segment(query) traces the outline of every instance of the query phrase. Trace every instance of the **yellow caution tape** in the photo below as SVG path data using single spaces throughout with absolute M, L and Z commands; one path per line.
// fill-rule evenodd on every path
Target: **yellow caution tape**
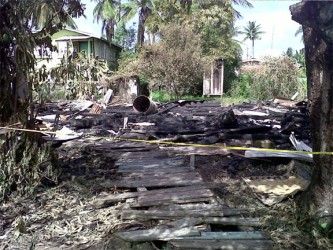
M 179 146 L 186 146 L 199 147 L 214 148 L 225 149 L 239 151 L 259 151 L 263 152 L 284 153 L 294 153 L 308 155 L 333 155 L 333 152 L 312 152 L 293 150 L 262 148 L 248 147 L 236 146 L 216 145 L 188 143 L 183 143 L 167 141 L 153 140 L 132 139 L 128 138 L 111 138 L 114 140 L 119 140 L 135 142 L 141 142 L 155 144 L 161 144 Z M 38 133 L 55 134 L 60 135 L 59 130 L 58 132 L 42 131 L 26 129 L 13 128 L 7 127 L 0 127 L 0 129 L 4 129 L 17 131 L 21 131 Z M 109 138 L 111 137 L 93 136 L 91 137 L 96 138 Z
M 9 130 L 18 131 L 29 132 L 38 133 L 53 134 L 57 134 L 57 132 L 45 131 L 36 130 L 26 129 L 15 128 L 7 127 L 0 127 L 0 129 Z
M 279 149 L 261 148 L 248 147 L 234 146 L 214 145 L 204 144 L 202 144 L 182 143 L 166 141 L 154 140 L 147 140 L 118 138 L 114 138 L 114 140 L 122 140 L 136 142 L 142 142 L 156 144 L 162 144 L 180 146 L 185 146 L 202 147 L 213 148 L 226 149 L 238 151 L 259 151 L 264 152 L 285 153 L 297 153 L 307 155 L 311 154 L 312 155 L 320 155 L 318 154 L 325 155 L 333 155 L 333 152 L 308 152 L 306 151 L 288 150 Z

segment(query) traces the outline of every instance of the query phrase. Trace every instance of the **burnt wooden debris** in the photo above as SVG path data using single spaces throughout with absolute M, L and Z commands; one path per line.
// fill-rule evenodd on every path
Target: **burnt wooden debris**
M 70 117 L 59 121 L 59 126 L 66 126 L 75 131 L 90 135 L 134 139 L 171 141 L 176 142 L 186 142 L 208 144 L 225 143 L 229 145 L 259 146 L 263 145 L 276 148 L 289 149 L 291 145 L 289 139 L 292 131 L 296 138 L 310 145 L 309 117 L 306 102 L 294 102 L 278 99 L 270 102 L 254 103 L 246 103 L 229 107 L 222 107 L 219 103 L 211 101 L 195 101 L 177 102 L 161 105 L 157 113 L 148 115 L 135 112 L 131 106 L 117 105 L 108 106 L 100 113 L 91 113 L 89 108 L 84 109 L 84 104 L 74 106 L 69 102 L 63 102 L 46 105 L 39 113 L 39 118 L 51 122 L 54 117 L 49 118 L 48 114 L 59 114 L 63 117 Z M 127 123 L 124 127 L 124 119 L 127 119 Z
M 141 143 L 141 147 L 149 147 L 149 151 L 134 151 L 129 154 L 118 154 L 118 160 L 116 161 L 117 171 L 115 178 L 107 182 L 106 186 L 121 189 L 125 188 L 129 191 L 116 194 L 112 194 L 96 198 L 91 205 L 97 209 L 121 202 L 125 204 L 118 211 L 118 215 L 124 223 L 134 221 L 155 225 L 149 228 L 116 232 L 116 236 L 124 240 L 132 242 L 157 241 L 167 241 L 167 249 L 271 249 L 273 244 L 268 235 L 259 229 L 262 224 L 260 218 L 251 218 L 249 209 L 227 207 L 219 202 L 216 195 L 211 191 L 209 183 L 205 183 L 198 172 L 191 166 L 191 162 L 185 160 L 185 156 L 176 156 L 167 151 Z M 222 228 L 231 226 L 242 228 L 236 231 L 211 231 L 212 225 L 218 225 Z M 129 149 L 132 143 L 134 149 L 139 149 L 139 143 L 131 142 L 126 142 L 126 148 Z M 109 148 L 118 144 L 120 149 L 124 147 L 124 142 L 110 142 Z M 94 150 L 106 149 L 107 144 L 96 146 Z
M 159 106 L 157 113 L 148 115 L 135 112 L 131 106 L 110 105 L 102 111 L 95 108 L 92 113 L 88 107 L 85 111 L 80 107 L 71 106 L 69 102 L 53 103 L 40 110 L 39 116 L 41 120 L 47 115 L 56 113 L 69 118 L 59 121 L 58 127 L 65 126 L 84 136 L 96 138 L 95 146 L 90 146 L 85 150 L 93 150 L 113 157 L 116 161 L 116 172 L 113 177 L 104 182 L 103 186 L 119 190 L 119 192 L 97 197 L 91 205 L 96 209 L 122 203 L 121 209 L 116 211 L 123 222 L 130 221 L 145 222 L 145 227 L 133 228 L 114 233 L 116 236 L 130 242 L 157 241 L 167 241 L 167 249 L 273 249 L 273 244 L 268 235 L 261 230 L 262 223 L 261 218 L 253 217 L 248 209 L 227 206 L 221 203 L 212 190 L 214 183 L 206 183 L 194 167 L 195 156 L 188 159 L 185 155 L 224 155 L 232 153 L 245 156 L 243 151 L 237 152 L 221 148 L 169 145 L 165 142 L 175 142 L 208 145 L 249 146 L 282 149 L 294 149 L 289 139 L 291 132 L 295 139 L 311 146 L 310 136 L 309 119 L 305 102 L 296 103 L 285 100 L 276 100 L 271 102 L 247 103 L 230 107 L 222 107 L 219 103 L 211 101 L 197 101 L 173 102 Z M 211 230 L 214 226 L 219 225 L 220 230 Z M 151 140 L 160 144 L 150 144 Z M 238 230 L 227 231 L 231 227 Z

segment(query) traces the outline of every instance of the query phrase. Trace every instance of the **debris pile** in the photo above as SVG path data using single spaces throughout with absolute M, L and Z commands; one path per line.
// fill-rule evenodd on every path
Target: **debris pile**
M 178 101 L 165 104 L 156 104 L 146 97 L 141 97 L 135 106 L 112 103 L 97 104 L 90 101 L 50 103 L 38 111 L 39 129 L 47 134 L 44 138 L 58 148 L 60 157 L 63 161 L 63 177 L 68 175 L 66 185 L 72 180 L 79 181 L 81 189 L 85 184 L 91 194 L 87 197 L 70 201 L 61 201 L 62 207 L 78 205 L 65 213 L 69 217 L 60 219 L 61 214 L 54 210 L 58 219 L 51 223 L 46 227 L 37 226 L 35 222 L 39 221 L 33 211 L 24 213 L 24 219 L 28 221 L 26 229 L 33 234 L 37 229 L 45 235 L 44 240 L 49 239 L 53 233 L 57 233 L 59 241 L 58 247 L 75 246 L 79 248 L 97 245 L 102 240 L 111 236 L 130 242 L 151 242 L 155 248 L 180 249 L 223 249 L 227 246 L 231 249 L 271 249 L 273 244 L 269 236 L 261 230 L 264 221 L 255 211 L 255 207 L 227 203 L 219 192 L 228 193 L 223 188 L 238 178 L 237 186 L 243 183 L 243 188 L 248 187 L 263 204 L 271 206 L 307 187 L 311 174 L 311 154 L 293 151 L 311 151 L 310 129 L 306 103 L 278 99 L 268 102 L 245 103 L 223 108 L 219 103 L 212 101 Z M 51 219 L 52 204 L 59 206 L 50 197 L 38 208 L 45 216 L 38 215 L 44 220 Z M 102 233 L 99 237 L 88 228 L 91 223 Z M 70 211 L 79 213 L 75 222 L 70 219 Z M 60 228 L 67 228 L 67 234 L 60 233 Z M 94 214 L 104 214 L 105 217 L 94 218 Z M 73 233 L 78 228 L 83 236 Z M 213 169 L 215 173 L 208 175 L 207 171 Z M 38 246 L 42 247 L 44 243 L 40 242 Z M 45 207 L 50 212 L 42 211 Z

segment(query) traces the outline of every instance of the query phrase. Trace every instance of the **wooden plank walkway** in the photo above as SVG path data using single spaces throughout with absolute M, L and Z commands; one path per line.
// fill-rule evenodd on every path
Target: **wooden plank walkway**
M 249 210 L 242 208 L 232 208 L 224 207 L 218 203 L 215 195 L 204 182 L 200 175 L 193 167 L 193 157 L 190 163 L 186 164 L 182 156 L 168 156 L 168 151 L 147 151 L 141 150 L 136 143 L 135 148 L 140 151 L 123 154 L 116 164 L 118 166 L 116 179 L 107 184 L 119 188 L 131 188 L 130 192 L 106 196 L 96 199 L 92 206 L 99 207 L 104 207 L 120 201 L 125 202 L 125 207 L 117 212 L 123 221 L 129 220 L 146 221 L 158 221 L 159 225 L 149 229 L 119 232 L 114 234 L 127 241 L 167 241 L 167 249 L 273 249 L 272 240 L 263 232 L 253 228 L 261 227 L 260 219 L 248 217 Z M 210 232 L 210 225 L 231 226 L 235 227 L 239 226 L 247 228 L 251 231 L 215 232 Z M 126 147 L 131 148 L 127 141 Z M 137 191 L 133 192 L 134 187 Z

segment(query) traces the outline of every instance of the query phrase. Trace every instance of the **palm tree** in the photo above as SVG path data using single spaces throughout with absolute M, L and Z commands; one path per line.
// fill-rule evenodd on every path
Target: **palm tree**
M 141 48 L 144 43 L 145 24 L 147 20 L 147 19 L 152 12 L 153 6 L 153 0 L 129 0 L 128 2 L 123 4 L 121 7 L 124 14 L 123 15 L 124 20 L 127 22 L 131 19 L 137 14 L 139 15 L 138 29 L 137 38 L 137 51 Z
M 253 8 L 253 6 L 249 1 L 245 0 L 231 0 L 231 1 L 233 4 L 243 6 L 241 7 Z M 235 9 L 236 8 L 233 8 L 235 12 L 235 14 L 236 18 L 240 18 L 242 17 L 241 13 L 236 10 Z
M 295 37 L 301 34 L 301 41 L 304 43 L 303 29 L 302 26 L 299 26 L 299 27 L 295 33 Z
M 93 11 L 94 18 L 97 22 L 102 21 L 102 34 L 105 32 L 107 40 L 110 42 L 112 42 L 114 35 L 115 26 L 117 22 L 120 18 L 120 0 L 94 0 L 98 2 Z
M 67 26 L 72 27 L 70 28 L 76 29 L 77 27 L 75 22 L 73 18 L 70 14 L 71 10 L 63 8 L 62 9 L 63 3 L 60 1 L 56 3 L 50 4 L 50 2 L 43 0 L 45 1 L 38 1 L 34 3 L 25 5 L 26 13 L 30 16 L 31 24 L 37 29 L 41 29 L 47 25 L 56 25 L 62 22 Z M 81 14 L 83 15 L 83 11 Z
M 254 58 L 254 41 L 256 40 L 260 40 L 260 35 L 266 32 L 264 32 L 259 29 L 261 29 L 261 25 L 259 24 L 257 25 L 255 21 L 249 21 L 247 26 L 245 28 L 244 26 L 244 31 L 241 32 L 241 34 L 245 35 L 244 41 L 248 39 L 252 41 L 252 58 Z

